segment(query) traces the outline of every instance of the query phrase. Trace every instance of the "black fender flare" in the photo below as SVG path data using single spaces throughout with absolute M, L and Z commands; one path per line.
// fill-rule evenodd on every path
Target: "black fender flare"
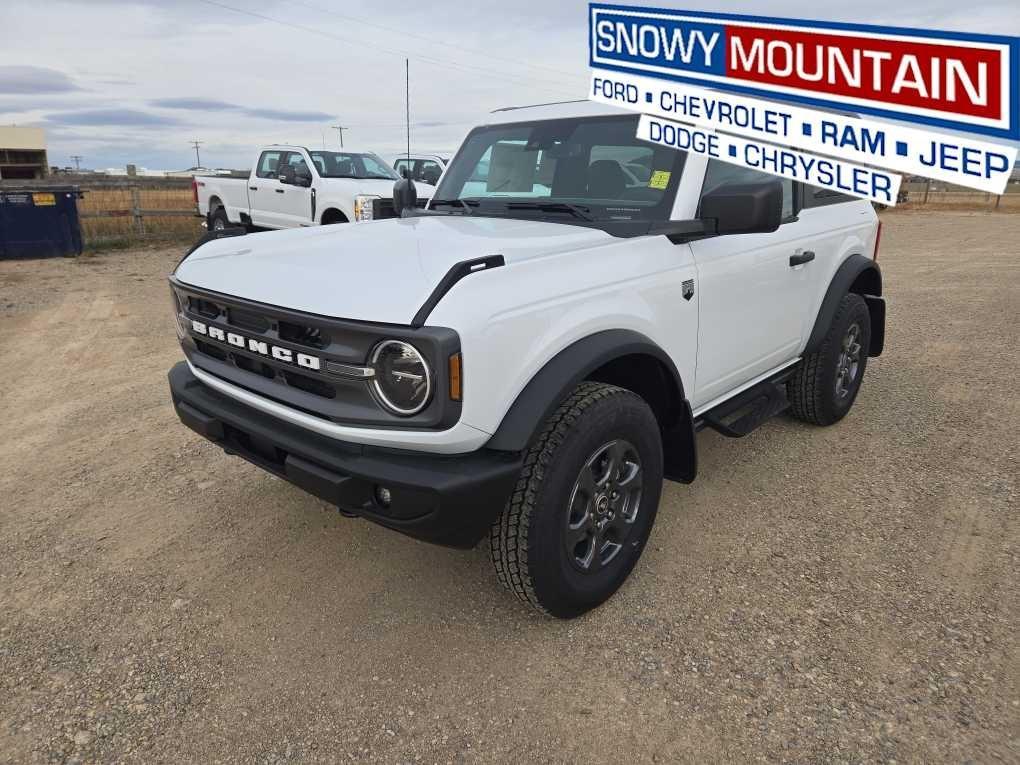
M 614 329 L 595 333 L 573 343 L 554 356 L 531 379 L 513 403 L 490 440 L 486 444 L 486 448 L 503 451 L 518 452 L 528 448 L 548 418 L 575 387 L 604 365 L 618 358 L 633 355 L 647 355 L 659 361 L 671 374 L 679 403 L 676 422 L 662 432 L 667 477 L 677 480 L 691 481 L 696 473 L 696 459 L 693 420 L 689 403 L 685 397 L 682 380 L 674 362 L 664 350 L 645 335 L 632 330 Z
M 828 331 L 843 296 L 852 291 L 860 293 L 868 305 L 872 321 L 872 338 L 868 356 L 879 356 L 883 350 L 885 330 L 885 304 L 882 298 L 882 281 L 881 270 L 875 261 L 859 254 L 853 254 L 842 263 L 834 275 L 822 302 L 815 322 L 804 351 L 804 355 L 816 352 L 821 346 Z M 867 287 L 863 291 L 851 289 L 858 280 Z
M 234 226 L 218 231 L 209 231 L 193 244 L 176 265 L 174 271 L 193 253 L 201 247 L 209 242 L 224 238 L 247 235 L 247 230 L 242 226 Z

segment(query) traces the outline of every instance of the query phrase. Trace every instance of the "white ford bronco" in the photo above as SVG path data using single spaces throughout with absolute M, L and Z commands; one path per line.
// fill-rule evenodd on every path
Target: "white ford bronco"
M 501 110 L 467 135 L 426 210 L 415 208 L 413 181 L 399 181 L 393 195 L 401 217 L 365 225 L 288 230 L 243 237 L 243 231 L 212 232 L 184 258 L 170 278 L 178 332 L 186 359 L 168 374 L 176 411 L 183 423 L 227 450 L 356 516 L 428 542 L 468 549 L 488 537 L 498 579 L 519 598 L 554 617 L 575 617 L 608 599 L 633 570 L 652 531 L 664 479 L 693 482 L 697 471 L 697 431 L 705 426 L 738 438 L 783 410 L 819 426 L 844 418 L 858 394 L 868 357 L 882 352 L 885 315 L 877 253 L 880 226 L 870 203 L 636 140 L 636 115 L 587 102 Z

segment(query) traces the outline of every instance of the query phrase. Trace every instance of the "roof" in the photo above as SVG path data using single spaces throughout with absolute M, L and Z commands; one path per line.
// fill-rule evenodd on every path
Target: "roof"
M 0 148 L 16 150 L 31 150 L 40 151 L 47 150 L 44 129 L 32 127 L 0 126 Z
M 627 114 L 633 115 L 637 113 L 633 110 L 604 104 L 588 100 L 576 100 L 515 107 L 507 107 L 496 110 L 484 120 L 485 124 L 499 124 L 554 119 Z M 819 107 L 812 107 L 816 111 L 850 117 L 860 117 L 857 113 L 839 109 Z M 795 106 L 779 99 L 767 98 L 759 98 L 759 100 L 776 107 Z M 714 88 L 703 88 L 705 98 L 716 96 L 720 98 L 726 97 L 726 93 Z M 682 113 L 669 117 L 674 120 L 684 121 Z
M 298 150 L 302 149 L 310 153 L 320 151 L 324 151 L 347 154 L 378 154 L 374 151 L 356 147 L 354 148 L 348 147 L 340 148 L 335 146 L 329 147 L 312 147 L 293 144 L 274 143 L 261 146 L 259 150 Z
M 494 111 L 483 120 L 484 124 L 502 124 L 557 119 L 627 114 L 636 115 L 633 111 L 586 100 L 559 102 L 516 107 L 507 107 Z

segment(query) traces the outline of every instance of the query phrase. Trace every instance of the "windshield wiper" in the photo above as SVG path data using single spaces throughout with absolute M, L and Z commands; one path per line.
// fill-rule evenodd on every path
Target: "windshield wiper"
M 590 212 L 590 208 L 570 203 L 562 202 L 532 202 L 510 202 L 506 203 L 507 209 L 514 210 L 536 210 L 544 212 L 563 212 L 568 213 L 577 218 L 590 222 L 597 220 Z
M 430 204 L 431 207 L 442 206 L 454 206 L 459 205 L 464 211 L 464 215 L 471 215 L 473 211 L 472 207 L 476 207 L 480 204 L 476 201 L 472 200 L 471 201 L 459 198 L 454 199 L 449 199 L 439 200 L 433 199 Z

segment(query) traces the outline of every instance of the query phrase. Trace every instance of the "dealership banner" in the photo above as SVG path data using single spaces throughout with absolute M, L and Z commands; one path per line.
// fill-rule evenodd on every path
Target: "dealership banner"
M 737 92 L 792 101 L 1020 141 L 1020 111 L 1016 83 L 1020 38 L 824 22 L 614 6 L 594 3 L 590 7 L 590 63 L 592 67 L 650 75 Z
M 857 163 L 874 164 L 894 171 L 967 186 L 990 193 L 1002 194 L 1009 180 L 1019 151 L 1015 148 L 967 136 L 934 133 L 929 130 L 860 118 L 831 110 L 824 111 L 641 76 L 595 70 L 591 77 L 590 99 L 659 117 L 835 157 Z
M 589 8 L 590 99 L 641 112 L 639 138 L 891 205 L 895 203 L 903 172 L 1002 194 L 1013 170 L 1018 150 L 993 139 L 1020 139 L 1017 67 L 1020 62 L 1020 38 L 687 11 L 676 11 L 592 3 Z
M 895 206 L 901 182 L 900 176 L 881 170 L 835 159 L 815 156 L 808 153 L 730 135 L 718 134 L 711 130 L 673 122 L 642 114 L 636 135 L 639 139 L 757 170 L 810 185 L 827 188 L 889 206 Z

